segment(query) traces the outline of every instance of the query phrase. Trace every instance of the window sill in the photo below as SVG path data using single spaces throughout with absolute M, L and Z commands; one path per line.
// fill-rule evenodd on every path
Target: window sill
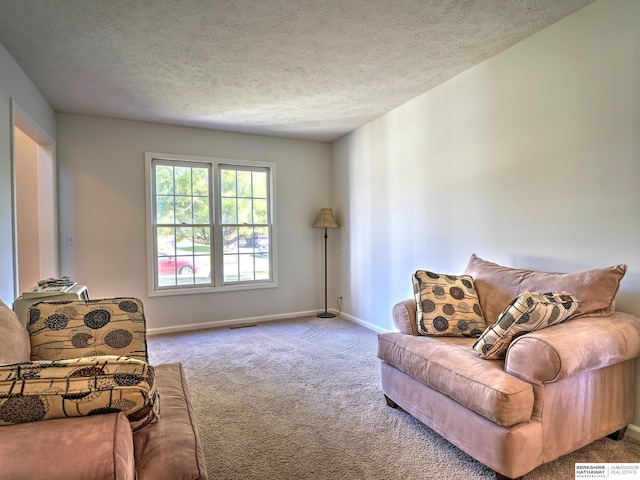
M 215 287 L 208 286 L 204 287 L 195 286 L 182 288 L 157 290 L 150 290 L 147 295 L 150 297 L 173 296 L 180 295 L 207 294 L 212 293 L 218 293 L 238 291 L 253 290 L 274 288 L 278 287 L 277 282 L 266 282 L 264 283 L 251 283 L 232 285 L 227 285 Z

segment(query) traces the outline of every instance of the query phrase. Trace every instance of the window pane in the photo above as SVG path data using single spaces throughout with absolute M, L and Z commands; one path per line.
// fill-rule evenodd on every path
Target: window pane
M 252 200 L 249 198 L 238 198 L 237 202 L 238 208 L 238 219 L 237 224 L 249 224 L 253 223 L 252 220 L 253 215 L 252 214 Z
M 177 256 L 176 259 L 176 269 L 178 274 L 181 278 L 183 283 L 187 282 L 189 283 L 193 283 L 193 278 L 195 271 L 193 260 L 193 256 Z
M 184 223 L 189 224 L 193 223 L 192 208 L 192 198 L 185 196 L 181 196 L 179 197 L 175 197 L 175 216 L 176 214 L 175 223 L 179 224 Z
M 156 241 L 157 251 L 166 255 L 175 255 L 175 228 L 171 227 L 161 227 L 157 229 L 157 237 Z
M 222 216 L 221 223 L 224 224 L 236 224 L 238 223 L 237 219 L 236 200 L 235 198 L 222 198 L 221 201 Z
M 163 224 L 173 224 L 175 219 L 174 214 L 174 196 L 156 196 L 156 223 Z
M 193 219 L 194 223 L 199 224 L 206 224 L 210 223 L 209 208 L 209 197 L 194 197 L 193 200 Z
M 211 252 L 211 228 L 207 226 L 208 227 L 198 227 L 193 229 L 194 239 L 194 247 L 195 253 L 202 255 L 209 255 Z
M 168 194 L 170 195 L 174 193 L 173 174 L 173 167 L 170 166 L 158 165 L 155 172 L 156 188 L 155 187 L 156 194 Z
M 224 255 L 223 277 L 225 282 L 233 282 L 239 280 L 238 269 L 238 255 Z
M 195 256 L 196 275 L 195 278 L 195 283 L 200 284 L 207 284 L 211 283 L 211 257 L 208 255 Z
M 239 236 L 237 227 L 223 227 L 223 253 L 233 253 L 238 251 Z
M 255 280 L 270 280 L 270 269 L 269 254 L 267 253 L 256 255 L 255 260 Z
M 176 250 L 178 254 L 190 253 L 191 255 L 194 251 L 193 232 L 193 227 L 180 227 L 176 229 Z
M 175 265 L 175 257 L 162 254 L 158 256 L 158 271 L 159 275 L 170 275 L 174 276 L 176 272 Z
M 159 254 L 157 259 L 158 267 L 158 280 L 160 285 L 166 286 L 177 285 L 178 266 L 179 264 L 178 257 L 169 255 Z
M 211 245 L 210 241 L 211 237 L 210 232 L 210 227 L 198 227 L 196 228 L 192 228 L 193 236 L 194 265 L 195 269 L 194 276 L 194 282 L 197 284 L 207 284 L 211 283 Z
M 252 172 L 248 171 L 237 171 L 237 179 L 238 197 L 252 197 Z
M 268 224 L 267 199 L 253 199 L 253 219 L 252 223 L 257 224 Z
M 250 228 L 244 227 L 239 229 L 239 248 L 244 249 L 253 248 L 253 228 L 249 227 Z
M 267 198 L 267 172 L 253 172 L 253 198 Z
M 226 197 L 236 197 L 236 172 L 233 170 L 221 169 L 221 196 Z
M 203 196 L 208 198 L 209 194 L 209 168 L 193 168 L 193 195 L 198 196 Z
M 249 281 L 254 280 L 254 256 L 251 254 L 242 254 L 237 257 L 239 257 L 239 261 L 240 281 Z
M 191 167 L 175 167 L 175 195 L 192 195 L 191 173 L 192 169 Z
M 257 227 L 254 229 L 255 243 L 255 247 L 257 251 L 262 252 L 268 252 L 270 243 L 269 242 L 269 234 L 268 227 Z

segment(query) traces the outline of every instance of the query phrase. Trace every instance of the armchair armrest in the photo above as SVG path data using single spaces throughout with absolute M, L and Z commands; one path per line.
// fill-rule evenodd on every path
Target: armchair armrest
M 416 315 L 417 309 L 415 299 L 406 299 L 395 304 L 392 310 L 392 315 L 394 323 L 399 332 L 410 335 L 419 335 L 416 322 Z
M 531 383 L 540 384 L 554 382 L 581 372 L 599 369 L 635 358 L 640 355 L 640 318 L 630 314 L 615 311 L 612 315 L 604 317 L 584 317 L 573 319 L 561 324 L 526 334 L 515 339 L 508 349 L 505 361 L 505 371 Z

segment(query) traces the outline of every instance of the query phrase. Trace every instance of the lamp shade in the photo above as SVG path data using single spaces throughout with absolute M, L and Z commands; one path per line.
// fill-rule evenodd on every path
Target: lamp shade
M 332 215 L 332 208 L 322 208 L 313 226 L 313 227 L 320 228 L 335 228 L 339 227 L 339 225 Z

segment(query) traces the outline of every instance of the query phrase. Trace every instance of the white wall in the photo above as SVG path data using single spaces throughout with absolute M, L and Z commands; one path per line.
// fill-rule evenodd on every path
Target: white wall
M 60 214 L 61 273 L 88 287 L 92 298 L 115 296 L 136 296 L 144 301 L 148 325 L 151 330 L 164 331 L 177 327 L 206 326 L 229 321 L 272 318 L 310 311 L 321 311 L 323 303 L 322 231 L 311 227 L 320 209 L 330 204 L 330 144 L 304 141 L 77 115 L 59 114 L 57 118 Z M 245 291 L 147 298 L 147 266 L 145 224 L 145 194 L 144 151 L 276 162 L 277 233 L 279 269 L 278 288 Z M 67 246 L 64 240 L 69 232 L 75 235 L 76 246 Z
M 0 47 L 0 233 L 0 257 L 2 264 L 0 271 L 0 299 L 11 306 L 16 288 L 14 278 L 14 235 L 13 230 L 12 207 L 13 176 L 12 171 L 12 149 L 13 125 L 12 114 L 16 105 L 20 109 L 22 117 L 28 117 L 29 121 L 50 139 L 55 139 L 56 132 L 55 123 L 55 114 L 49 105 L 22 70 L 1 44 Z
M 390 314 L 393 303 L 412 295 L 410 275 L 419 267 L 445 273 L 461 273 L 472 253 L 504 265 L 555 271 L 572 271 L 621 263 L 629 265 L 618 299 L 618 309 L 640 315 L 640 51 L 640 3 L 636 0 L 600 0 L 365 126 L 334 143 L 332 166 L 334 208 L 342 223 L 336 293 L 343 296 L 346 316 L 378 330 L 394 329 Z M 637 407 L 635 425 L 640 425 L 640 412 Z
M 636 209 L 640 203 L 640 83 L 640 2 L 633 0 L 601 1 L 593 4 L 476 67 L 443 84 L 334 143 L 332 169 L 335 209 L 342 221 L 339 272 L 335 293 L 344 295 L 344 312 L 384 329 L 391 329 L 390 308 L 395 302 L 411 295 L 411 275 L 418 267 L 453 273 L 461 273 L 472 253 L 502 264 L 566 271 L 626 262 L 629 268 L 619 300 L 619 307 L 640 314 L 640 218 Z

